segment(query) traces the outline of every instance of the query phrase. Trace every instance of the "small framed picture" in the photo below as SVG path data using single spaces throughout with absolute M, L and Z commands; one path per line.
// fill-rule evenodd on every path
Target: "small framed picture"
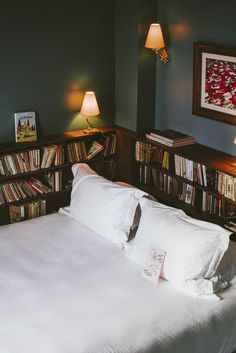
M 36 119 L 36 115 L 35 112 L 16 112 L 18 113 L 14 113 L 15 134 L 15 141 L 18 142 L 23 142 L 36 141 L 37 139 Z

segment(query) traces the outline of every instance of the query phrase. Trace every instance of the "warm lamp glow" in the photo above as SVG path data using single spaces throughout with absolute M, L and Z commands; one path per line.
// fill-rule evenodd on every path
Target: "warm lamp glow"
M 235 136 L 234 143 L 235 145 L 236 143 L 236 138 Z
M 150 25 L 150 26 L 145 45 L 146 48 L 154 49 L 158 49 L 158 50 L 165 47 L 164 39 L 162 33 L 161 27 L 160 24 L 154 23 Z
M 93 127 L 90 121 L 90 117 L 93 117 L 99 115 L 100 113 L 95 94 L 93 91 L 87 91 L 85 94 L 82 104 L 81 110 L 80 113 L 86 117 L 86 120 L 89 126 L 88 128 L 83 131 L 86 133 L 94 133 L 99 132 L 99 130 Z
M 160 55 L 160 58 L 163 63 L 167 63 L 169 59 L 167 50 L 166 50 L 163 36 L 160 24 L 156 23 L 154 23 L 150 25 L 150 26 L 146 40 L 145 47 L 151 49 L 153 49 L 156 53 Z
M 76 112 L 80 111 L 84 95 L 84 94 L 85 93 L 80 90 L 76 89 L 72 89 L 72 90 L 68 92 L 65 98 L 66 98 L 66 104 L 68 108 L 72 111 Z

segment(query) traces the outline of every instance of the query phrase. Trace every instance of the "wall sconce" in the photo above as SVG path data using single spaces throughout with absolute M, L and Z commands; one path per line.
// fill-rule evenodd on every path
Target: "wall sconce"
M 100 130 L 96 128 L 94 128 L 90 120 L 91 117 L 94 117 L 100 114 L 99 108 L 97 102 L 95 94 L 93 91 L 86 91 L 85 94 L 82 104 L 80 113 L 86 117 L 86 120 L 89 126 L 84 131 L 84 133 L 88 133 L 88 134 L 100 132 Z
M 154 23 L 150 25 L 150 26 L 146 40 L 145 47 L 154 50 L 156 54 L 159 54 L 160 58 L 161 61 L 166 64 L 169 60 L 169 55 L 167 49 L 166 49 L 164 40 L 160 24 L 156 23 Z

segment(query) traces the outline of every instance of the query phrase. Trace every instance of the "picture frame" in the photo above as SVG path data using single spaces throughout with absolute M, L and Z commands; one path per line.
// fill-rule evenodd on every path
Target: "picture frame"
M 17 143 L 20 142 L 25 142 L 36 141 L 37 139 L 36 117 L 36 113 L 32 111 L 27 111 L 29 112 L 18 112 L 14 113 L 14 117 L 15 135 L 15 140 Z
M 203 43 L 194 43 L 194 61 L 193 84 L 193 101 L 192 110 L 193 114 L 199 115 L 211 119 L 230 124 L 236 125 L 236 47 L 231 46 Z

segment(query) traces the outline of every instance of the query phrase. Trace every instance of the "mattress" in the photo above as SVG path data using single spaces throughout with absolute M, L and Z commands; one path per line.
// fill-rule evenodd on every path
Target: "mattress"
M 141 268 L 129 261 L 120 248 L 67 216 L 59 213 L 24 222 L 0 227 L 0 353 L 145 353 L 232 353 L 236 348 L 236 283 L 221 294 L 222 300 L 218 301 L 191 296 L 168 282 L 163 280 L 156 286 L 141 276 Z

